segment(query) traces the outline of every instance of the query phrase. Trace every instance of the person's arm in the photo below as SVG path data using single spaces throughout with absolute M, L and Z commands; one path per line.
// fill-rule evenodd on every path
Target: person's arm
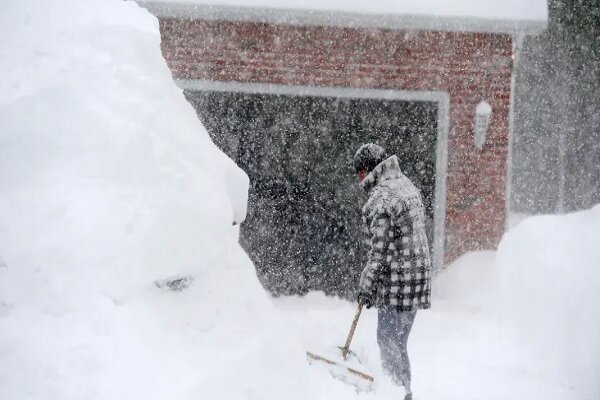
M 385 262 L 385 254 L 391 239 L 390 234 L 391 221 L 389 216 L 386 212 L 382 212 L 374 216 L 368 228 L 370 238 L 369 245 L 368 259 L 366 265 L 361 274 L 359 286 L 361 293 L 372 298 L 375 294 L 377 289 L 376 284 L 378 280 Z

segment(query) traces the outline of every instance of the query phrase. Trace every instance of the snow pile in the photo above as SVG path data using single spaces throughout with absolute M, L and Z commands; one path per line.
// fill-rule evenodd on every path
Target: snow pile
M 496 253 L 486 252 L 467 254 L 446 269 L 433 285 L 438 299 L 437 310 L 454 313 L 470 313 L 474 320 L 484 316 L 496 331 L 488 337 L 488 346 L 502 348 L 499 365 L 514 356 L 513 360 L 504 366 L 522 374 L 533 384 L 525 391 L 535 398 L 559 398 L 595 399 L 600 398 L 598 379 L 600 375 L 600 257 L 597 234 L 600 230 L 600 204 L 592 209 L 571 214 L 528 217 L 506 233 Z M 553 390 L 552 394 L 543 393 L 549 388 Z M 478 330 L 489 323 L 482 323 Z
M 600 230 L 600 204 L 589 210 L 561 216 L 541 216 L 527 219 L 505 235 L 497 253 L 496 272 L 502 298 L 502 315 L 511 325 L 549 372 L 554 374 L 557 380 L 567 382 L 592 398 L 600 398 L 600 295 L 600 249 L 598 237 Z
M 293 340 L 257 280 L 253 266 L 237 244 L 237 232 L 232 223 L 244 219 L 248 178 L 213 145 L 193 110 L 176 87 L 161 55 L 157 20 L 134 3 L 118 0 L 58 1 L 48 2 L 16 0 L 2 3 L 0 15 L 0 175 L 0 399 L 116 399 L 283 398 L 294 392 L 301 398 L 318 398 L 306 382 L 312 375 L 300 346 Z M 154 286 L 155 279 L 191 277 L 190 287 L 178 293 Z M 318 383 L 329 384 L 329 378 L 316 379 L 316 393 L 323 392 Z M 342 397 L 349 389 L 341 386 L 337 393 Z

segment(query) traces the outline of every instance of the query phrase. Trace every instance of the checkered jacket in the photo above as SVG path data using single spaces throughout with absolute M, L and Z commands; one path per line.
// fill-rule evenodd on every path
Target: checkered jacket
M 374 296 L 376 306 L 395 306 L 400 311 L 407 311 L 430 308 L 431 300 L 431 262 L 427 237 L 425 231 L 424 208 L 419 190 L 412 183 L 401 171 L 396 155 L 381 162 L 362 182 L 363 188 L 369 192 L 369 198 L 362 210 L 363 223 L 369 250 L 367 262 L 360 279 L 360 291 Z

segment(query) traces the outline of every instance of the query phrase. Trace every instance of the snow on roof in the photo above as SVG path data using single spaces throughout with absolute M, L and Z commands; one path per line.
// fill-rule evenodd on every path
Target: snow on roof
M 138 2 L 159 17 L 180 17 L 217 20 L 256 21 L 260 22 L 353 27 L 376 27 L 394 29 L 410 29 L 515 33 L 538 33 L 546 27 L 548 12 L 547 0 L 370 0 L 216 0 L 138 0 Z

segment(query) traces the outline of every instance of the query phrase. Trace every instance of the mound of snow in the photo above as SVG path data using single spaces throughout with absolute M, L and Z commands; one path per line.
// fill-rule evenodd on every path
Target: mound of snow
M 499 323 L 505 333 L 497 336 L 514 336 L 523 351 L 517 368 L 525 369 L 531 358 L 536 370 L 531 373 L 533 380 L 542 376 L 554 385 L 572 390 L 570 398 L 592 399 L 599 398 L 600 355 L 600 248 L 597 237 L 600 227 L 600 204 L 592 209 L 565 215 L 549 215 L 526 218 L 505 234 L 497 252 L 481 252 L 464 255 L 437 277 L 434 283 L 434 292 L 438 301 L 435 309 L 450 312 L 467 312 L 489 318 Z
M 525 220 L 505 235 L 498 249 L 495 269 L 502 299 L 502 316 L 516 331 L 548 369 L 555 374 L 556 379 L 567 383 L 592 399 L 600 397 L 600 302 L 600 249 L 598 238 L 600 230 L 600 204 L 591 209 L 566 215 L 533 217 Z
M 119 0 L 53 1 L 16 0 L 2 3 L 0 15 L 0 179 L 0 399 L 247 399 L 318 398 L 317 393 L 341 398 L 352 391 L 341 384 L 326 392 L 331 379 L 308 368 L 303 351 L 258 283 L 253 266 L 237 242 L 238 234 L 232 223 L 244 219 L 248 183 L 245 174 L 213 145 L 193 110 L 176 87 L 161 54 L 157 20 L 134 3 Z M 189 288 L 178 292 L 155 287 L 154 280 L 188 277 Z

